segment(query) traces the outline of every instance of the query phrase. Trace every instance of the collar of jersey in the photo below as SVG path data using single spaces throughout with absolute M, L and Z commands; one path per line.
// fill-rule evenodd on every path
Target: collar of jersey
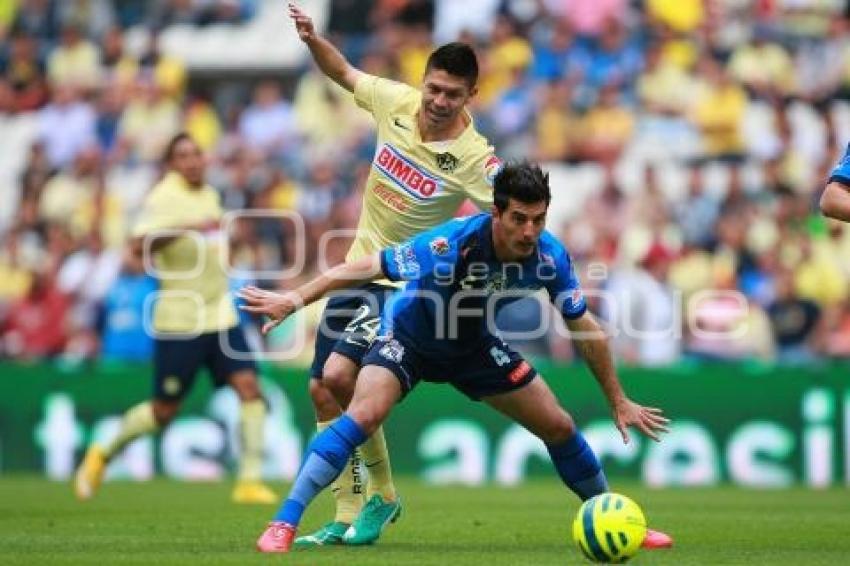
M 452 154 L 451 150 L 461 143 L 475 131 L 474 117 L 465 107 L 463 111 L 469 122 L 463 131 L 455 138 L 451 140 L 436 140 L 432 142 L 423 142 L 421 134 L 418 125 L 418 114 L 421 109 L 421 102 L 410 118 L 412 118 L 412 123 L 415 140 L 419 143 L 427 147 L 434 143 L 438 143 L 442 141 L 450 141 L 444 151 Z M 455 151 L 453 155 L 459 157 Z

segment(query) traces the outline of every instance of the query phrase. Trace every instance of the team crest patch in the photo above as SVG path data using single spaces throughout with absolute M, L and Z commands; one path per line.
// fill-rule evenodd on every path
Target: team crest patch
M 450 249 L 450 245 L 446 237 L 438 237 L 430 242 L 430 248 L 433 254 L 438 256 L 442 256 L 448 253 Z
M 441 171 L 446 173 L 450 173 L 454 171 L 458 164 L 458 159 L 449 152 L 445 152 L 436 155 L 436 160 L 437 164 Z
M 391 339 L 379 349 L 379 354 L 385 358 L 395 363 L 401 363 L 404 353 L 404 348 L 396 339 Z
M 494 155 L 491 155 L 484 164 L 484 169 L 483 173 L 486 182 L 491 186 L 493 185 L 495 177 L 502 168 L 502 161 Z

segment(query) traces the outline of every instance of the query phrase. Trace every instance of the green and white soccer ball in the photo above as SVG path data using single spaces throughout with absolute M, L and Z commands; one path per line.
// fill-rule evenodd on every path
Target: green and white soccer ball
M 573 522 L 573 539 L 585 556 L 594 563 L 622 563 L 637 554 L 646 535 L 647 530 L 645 517 L 640 507 L 628 497 L 614 493 L 604 493 L 589 499 L 582 504 Z

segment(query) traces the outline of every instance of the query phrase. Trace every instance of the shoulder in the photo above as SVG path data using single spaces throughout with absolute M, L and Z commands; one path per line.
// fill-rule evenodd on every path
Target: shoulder
M 571 265 L 572 259 L 568 251 L 558 238 L 548 230 L 544 230 L 540 237 L 538 245 L 538 256 L 541 263 L 546 264 L 561 268 Z

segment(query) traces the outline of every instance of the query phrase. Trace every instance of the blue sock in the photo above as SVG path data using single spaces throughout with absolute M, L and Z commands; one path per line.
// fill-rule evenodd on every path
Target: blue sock
M 293 526 L 297 526 L 307 505 L 340 474 L 357 446 L 366 441 L 367 437 L 359 425 L 348 414 L 343 415 L 313 439 L 307 449 L 307 453 L 287 499 L 283 503 L 274 517 L 274 521 L 283 521 Z
M 560 445 L 547 445 L 550 456 L 559 475 L 564 483 L 583 500 L 608 491 L 607 480 L 597 458 L 581 433 L 577 431 L 573 437 Z

